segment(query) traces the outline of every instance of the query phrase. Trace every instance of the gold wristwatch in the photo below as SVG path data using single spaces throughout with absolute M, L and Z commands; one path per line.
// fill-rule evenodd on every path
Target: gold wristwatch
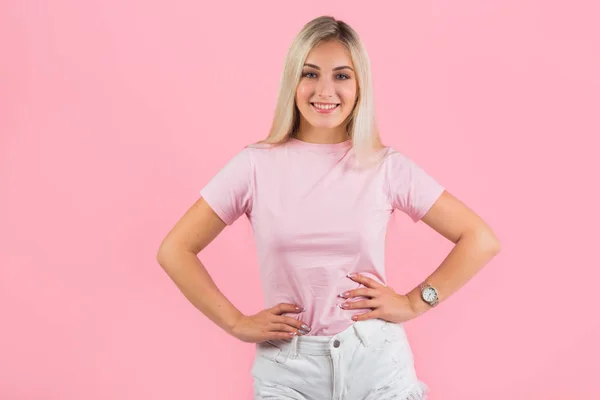
M 421 290 L 421 297 L 425 302 L 429 304 L 433 307 L 437 305 L 439 301 L 437 289 L 430 285 L 426 282 L 424 282 L 419 285 L 419 287 Z

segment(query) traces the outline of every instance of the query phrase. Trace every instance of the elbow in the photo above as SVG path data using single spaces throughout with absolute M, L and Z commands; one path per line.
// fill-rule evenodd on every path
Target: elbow
M 159 247 L 156 255 L 156 259 L 159 264 L 163 269 L 170 265 L 174 263 L 178 263 L 182 255 L 190 253 L 187 249 L 179 245 L 172 241 L 164 241 Z
M 483 238 L 482 239 L 481 246 L 494 255 L 498 254 L 499 253 L 501 249 L 501 245 L 499 240 L 491 231 Z
M 490 251 L 495 255 L 496 255 L 500 252 L 501 248 L 500 241 L 497 239 L 496 239 L 489 245 L 490 247 Z
M 164 268 L 173 254 L 172 247 L 167 244 L 167 243 L 163 241 L 159 247 L 157 252 L 156 255 L 156 259 L 160 266 Z
M 159 249 L 156 255 L 156 259 L 158 263 L 163 268 L 166 261 L 167 255 L 166 257 L 165 251 L 163 248 L 159 248 Z
M 461 235 L 464 237 L 469 237 L 474 240 L 479 248 L 494 255 L 498 254 L 501 249 L 501 245 L 499 240 L 491 229 L 478 229 L 480 230 L 475 230 L 465 235 Z

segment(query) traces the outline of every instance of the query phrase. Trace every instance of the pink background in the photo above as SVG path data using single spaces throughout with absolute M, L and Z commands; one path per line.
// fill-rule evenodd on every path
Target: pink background
M 282 2 L 110 1 L 39 1 L 4 0 L 0 5 L 0 400 L 250 399 L 253 346 L 226 335 L 186 301 L 155 260 L 158 245 L 175 222 L 197 198 L 200 189 L 244 144 L 265 138 L 271 121 L 285 53 L 302 25 L 318 15 L 331 14 L 350 23 L 365 41 L 373 67 L 378 119 L 385 142 L 404 151 L 489 222 L 501 240 L 503 251 L 458 293 L 422 317 L 406 323 L 420 377 L 431 387 L 431 399 L 600 399 L 597 381 L 600 328 L 597 307 L 599 195 L 600 30 L 596 24 L 600 9 L 594 1 L 448 1 L 376 3 L 329 1 Z M 244 217 L 215 240 L 200 256 L 221 289 L 245 313 L 259 312 L 262 303 L 252 231 Z M 406 292 L 437 267 L 452 245 L 421 222 L 414 225 L 402 214 L 391 222 L 387 256 L 388 278 L 395 290 Z

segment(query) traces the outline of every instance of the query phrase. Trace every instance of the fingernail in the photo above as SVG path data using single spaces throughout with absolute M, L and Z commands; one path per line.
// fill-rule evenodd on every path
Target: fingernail
M 340 306 L 345 309 L 346 308 L 348 307 L 348 304 L 346 303 L 344 303 Z
M 309 333 L 308 331 L 299 330 L 299 334 L 300 333 L 303 335 L 305 335 Z
M 338 296 L 342 297 L 346 297 L 350 295 L 350 292 L 347 291 L 342 293 Z
M 293 336 L 292 337 L 296 335 L 296 332 L 291 332 L 290 331 L 289 336 Z
M 356 277 L 356 273 L 351 273 L 347 274 L 347 277 L 353 278 Z
M 303 311 L 304 311 L 304 307 L 302 306 L 296 306 L 296 310 Z
M 304 324 L 300 327 L 304 330 L 309 331 L 311 330 L 311 328 Z

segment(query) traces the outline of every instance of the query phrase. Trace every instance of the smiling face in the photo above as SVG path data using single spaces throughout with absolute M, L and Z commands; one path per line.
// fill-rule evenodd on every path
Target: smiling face
M 346 128 L 343 124 L 352 111 L 357 98 L 357 83 L 354 72 L 354 66 L 349 53 L 344 45 L 337 41 L 328 41 L 320 44 L 312 49 L 308 55 L 304 64 L 301 78 L 296 91 L 295 101 L 300 113 L 300 121 L 298 137 L 304 137 L 310 141 L 321 142 L 333 142 L 347 139 Z

